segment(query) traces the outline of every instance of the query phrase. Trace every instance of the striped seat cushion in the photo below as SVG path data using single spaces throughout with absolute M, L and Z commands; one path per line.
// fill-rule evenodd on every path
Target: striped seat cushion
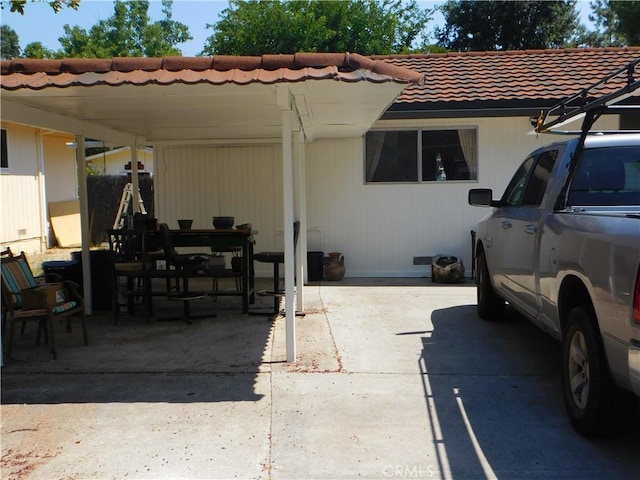
M 20 257 L 19 259 L 2 263 L 1 268 L 3 287 L 9 294 L 9 301 L 18 305 L 22 303 L 22 297 L 19 292 L 24 289 L 33 287 L 38 285 L 33 275 L 27 262 Z
M 78 302 L 74 301 L 69 301 L 65 303 L 57 306 L 52 309 L 52 313 L 57 314 L 62 313 L 76 307 Z
M 18 310 L 15 314 L 15 318 L 19 319 L 23 317 L 45 316 L 49 313 L 47 309 L 36 309 L 34 310 Z M 57 306 L 52 309 L 53 314 L 59 314 L 65 312 L 74 308 L 78 305 L 76 301 L 70 301 L 63 304 Z

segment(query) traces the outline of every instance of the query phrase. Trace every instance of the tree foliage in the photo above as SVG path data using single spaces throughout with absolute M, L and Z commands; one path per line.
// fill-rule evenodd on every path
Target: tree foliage
M 432 12 L 427 9 L 420 9 L 415 1 L 385 0 L 381 1 L 369 0 L 335 1 L 309 0 L 271 1 L 255 0 L 229 0 L 229 6 L 220 15 L 221 19 L 214 25 L 208 24 L 207 28 L 213 29 L 213 35 L 207 38 L 202 54 L 254 55 L 304 52 L 355 52 L 363 54 L 387 54 L 409 51 L 414 43 L 422 37 Z
M 19 38 L 16 32 L 10 27 L 6 25 L 1 25 L 0 30 L 1 37 L 0 41 L 1 53 L 0 57 L 3 59 L 11 59 L 19 56 L 21 51 L 19 43 Z
M 77 10 L 80 4 L 80 0 L 54 0 L 46 2 L 51 6 L 55 13 L 58 13 L 61 9 L 65 7 L 70 8 Z M 10 11 L 19 13 L 24 15 L 24 9 L 26 5 L 27 1 L 25 0 L 10 0 L 10 4 L 11 6 Z
M 504 1 L 448 0 L 440 7 L 446 22 L 445 26 L 436 30 L 436 36 L 440 45 L 452 50 L 467 51 L 515 50 L 531 48 L 541 49 L 574 46 L 578 43 L 577 38 L 584 33 L 584 27 L 580 24 L 575 6 L 576 0 L 552 1 Z
M 59 56 L 54 51 L 49 49 L 42 44 L 42 42 L 37 41 L 28 44 L 24 49 L 23 56 L 29 58 L 43 59 L 50 58 L 55 58 Z
M 172 0 L 162 0 L 164 18 L 152 23 L 148 15 L 149 1 L 127 1 L 116 0 L 114 4 L 114 15 L 105 20 L 101 20 L 88 31 L 78 26 L 64 25 L 64 35 L 59 40 L 62 46 L 61 54 L 65 57 L 104 58 L 133 56 L 144 57 L 156 57 L 172 55 L 181 55 L 181 51 L 175 45 L 187 41 L 192 38 L 186 25 L 176 21 L 172 20 Z
M 640 1 L 596 0 L 590 3 L 592 13 L 589 17 L 596 27 L 594 31 L 587 33 L 584 44 L 595 47 L 640 45 Z

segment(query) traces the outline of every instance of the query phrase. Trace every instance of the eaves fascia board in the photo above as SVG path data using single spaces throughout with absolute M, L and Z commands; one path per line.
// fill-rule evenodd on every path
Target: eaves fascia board
M 537 115 L 541 110 L 549 107 L 557 102 L 557 100 L 543 100 L 492 101 L 463 102 L 395 103 L 382 115 L 381 119 L 407 119 L 430 118 L 458 118 L 481 117 L 508 117 Z

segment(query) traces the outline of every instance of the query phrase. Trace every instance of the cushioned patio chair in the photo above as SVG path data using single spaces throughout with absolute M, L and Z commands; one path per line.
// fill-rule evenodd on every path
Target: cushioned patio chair
M 11 357 L 16 321 L 33 321 L 38 323 L 36 342 L 38 346 L 43 331 L 52 355 L 56 360 L 57 354 L 54 331 L 54 320 L 66 318 L 66 331 L 71 333 L 71 318 L 78 315 L 81 319 L 84 344 L 88 346 L 88 340 L 84 302 L 78 291 L 78 286 L 73 282 L 69 281 L 47 284 L 41 284 L 36 281 L 23 251 L 19 256 L 3 256 L 1 260 L 1 279 L 3 308 L 6 308 L 5 322 L 9 324 L 9 332 L 7 350 L 7 357 Z

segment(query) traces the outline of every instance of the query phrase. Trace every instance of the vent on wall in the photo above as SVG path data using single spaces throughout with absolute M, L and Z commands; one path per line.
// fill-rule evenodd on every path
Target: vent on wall
M 23 237 L 27 235 L 27 229 L 18 229 L 18 236 Z
M 432 256 L 415 256 L 417 257 L 413 257 L 413 265 L 431 265 L 432 263 Z

